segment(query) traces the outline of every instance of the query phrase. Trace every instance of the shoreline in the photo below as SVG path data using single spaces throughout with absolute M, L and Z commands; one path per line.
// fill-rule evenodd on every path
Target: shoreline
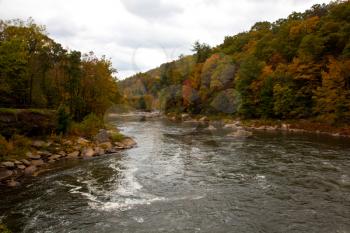
M 117 152 L 135 147 L 137 143 L 130 137 L 125 136 L 118 140 L 113 140 L 112 136 L 115 130 L 111 130 L 101 129 L 92 141 L 78 136 L 58 138 L 54 139 L 42 140 L 31 139 L 31 147 L 25 154 L 20 156 L 20 158 L 10 158 L 6 159 L 0 163 L 0 188 L 4 186 L 9 187 L 15 187 L 19 186 L 24 178 L 29 177 L 37 176 L 41 173 L 47 171 L 48 167 L 58 161 L 74 159 L 89 159 L 95 157 L 112 154 Z
M 230 128 L 234 130 L 237 129 L 241 129 L 253 131 L 269 131 L 299 133 L 310 133 L 318 135 L 326 135 L 334 137 L 350 138 L 350 126 L 338 127 L 333 126 L 325 123 L 313 122 L 309 120 L 267 120 L 259 119 L 243 120 L 226 117 L 216 116 L 197 115 L 168 113 L 163 115 L 170 121 L 189 122 L 194 122 L 204 124 L 208 124 L 210 128 L 210 126 L 214 124 L 218 125 L 223 128 L 229 129 Z

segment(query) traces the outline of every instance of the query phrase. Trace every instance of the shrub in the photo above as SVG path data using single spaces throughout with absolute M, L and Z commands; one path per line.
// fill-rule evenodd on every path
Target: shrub
M 105 126 L 102 118 L 99 117 L 94 114 L 90 114 L 84 118 L 82 122 L 78 123 L 72 123 L 70 128 L 69 133 L 74 135 L 86 137 L 91 138 L 96 135 L 101 128 L 105 128 Z

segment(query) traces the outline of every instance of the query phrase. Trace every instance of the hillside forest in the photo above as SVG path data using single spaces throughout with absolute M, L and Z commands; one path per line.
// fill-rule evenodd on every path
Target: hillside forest
M 280 19 L 275 22 L 258 22 L 252 26 L 250 30 L 231 36 L 226 36 L 222 44 L 212 47 L 204 43 L 196 42 L 193 46 L 194 54 L 189 56 L 181 56 L 176 60 L 166 63 L 155 69 L 134 76 L 119 83 L 120 88 L 125 102 L 138 109 L 150 110 L 157 109 L 167 112 L 213 115 L 227 115 L 250 119 L 311 119 L 332 124 L 350 123 L 350 1 L 336 1 L 328 4 L 318 4 L 303 13 L 293 13 L 284 19 Z

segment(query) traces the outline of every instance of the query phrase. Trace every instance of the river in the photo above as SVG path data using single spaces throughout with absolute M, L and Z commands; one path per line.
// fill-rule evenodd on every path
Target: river
M 291 134 L 254 132 L 253 137 L 240 139 L 229 137 L 223 130 L 206 130 L 193 123 L 175 123 L 162 119 L 153 119 L 141 121 L 136 117 L 123 117 L 113 120 L 124 133 L 135 138 L 138 143 L 136 148 L 88 160 L 58 162 L 54 170 L 28 180 L 16 189 L 0 189 L 0 219 L 14 232 L 165 232 L 203 232 L 214 233 L 227 232 L 250 233 L 267 232 L 350 233 L 350 140 L 309 134 Z

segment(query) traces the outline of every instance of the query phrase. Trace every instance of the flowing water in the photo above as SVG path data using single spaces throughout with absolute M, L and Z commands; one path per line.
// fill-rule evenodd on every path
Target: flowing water
M 243 233 L 267 232 L 350 233 L 350 146 L 349 139 L 337 139 L 329 137 L 313 135 L 270 133 L 254 133 L 251 138 L 239 139 L 227 136 L 227 132 L 203 129 L 195 124 L 187 123 L 173 123 L 159 119 L 140 121 L 136 118 L 124 118 L 115 121 L 124 133 L 135 138 L 138 143 L 138 147 L 115 154 L 82 161 L 63 161 L 58 163 L 55 170 L 34 178 L 15 189 L 0 189 L 0 219 L 14 232 L 195 232 L 234 232 Z

